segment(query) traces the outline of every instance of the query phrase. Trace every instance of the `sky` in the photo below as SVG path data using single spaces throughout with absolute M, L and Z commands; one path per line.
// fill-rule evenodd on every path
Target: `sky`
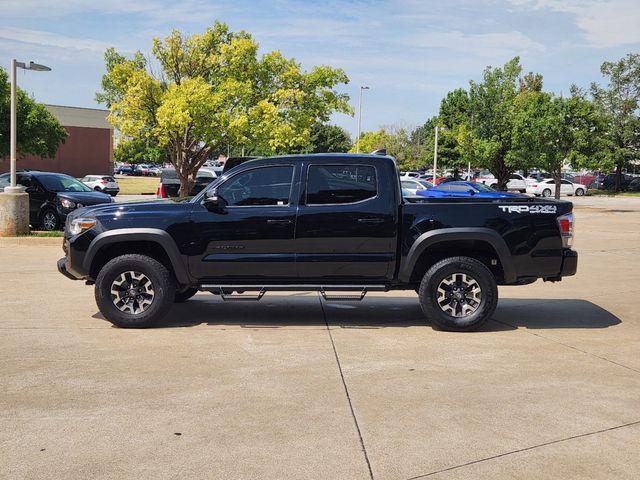
M 450 90 L 468 86 L 470 80 L 479 80 L 485 66 L 500 66 L 516 55 L 520 56 L 524 71 L 543 73 L 545 90 L 567 94 L 572 83 L 586 88 L 592 81 L 604 82 L 599 69 L 603 61 L 616 60 L 631 52 L 640 53 L 640 0 L 422 0 L 303 0 L 220 0 L 0 0 L 0 63 L 8 69 L 11 57 L 26 62 L 33 61 L 52 67 L 51 73 L 18 71 L 18 85 L 41 102 L 62 105 L 103 108 L 93 100 L 104 71 L 103 53 L 106 48 L 115 47 L 120 53 L 129 54 L 139 50 L 149 56 L 152 37 L 164 37 L 175 27 L 188 34 L 201 33 L 216 20 L 226 22 L 232 30 L 247 30 L 258 41 L 262 53 L 279 49 L 285 56 L 295 58 L 306 70 L 323 63 L 344 69 L 351 81 L 338 89 L 350 95 L 353 108 L 357 111 L 360 86 L 370 86 L 363 94 L 362 129 L 366 131 L 389 125 L 413 128 L 437 113 L 441 99 Z M 357 118 L 336 113 L 331 120 L 356 136 Z

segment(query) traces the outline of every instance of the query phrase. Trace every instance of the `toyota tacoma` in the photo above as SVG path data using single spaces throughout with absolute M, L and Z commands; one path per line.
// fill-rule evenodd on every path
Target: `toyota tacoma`
M 370 154 L 317 154 L 254 159 L 229 170 L 196 196 L 183 202 L 166 200 L 87 207 L 71 213 L 66 222 L 63 244 L 65 256 L 58 261 L 58 269 L 64 276 L 94 285 L 96 302 L 103 316 L 117 326 L 138 328 L 152 326 L 168 312 L 172 303 L 185 301 L 199 291 L 208 291 L 227 299 L 249 298 L 257 300 L 270 290 L 317 291 L 328 301 L 361 300 L 368 291 L 415 290 L 427 319 L 440 329 L 459 331 L 476 330 L 492 316 L 498 301 L 498 285 L 525 285 L 540 279 L 553 282 L 577 272 L 577 253 L 572 249 L 573 219 L 571 202 L 526 197 L 500 198 L 402 197 L 397 165 L 393 157 Z

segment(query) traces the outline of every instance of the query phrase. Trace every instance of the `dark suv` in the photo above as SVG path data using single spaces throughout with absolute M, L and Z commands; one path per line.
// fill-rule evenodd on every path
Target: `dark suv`
M 36 171 L 18 171 L 16 177 L 16 183 L 25 187 L 29 197 L 30 224 L 34 227 L 39 227 L 45 230 L 50 231 L 61 229 L 64 225 L 67 215 L 76 209 L 86 206 L 114 202 L 111 196 L 91 189 L 75 178 L 64 174 Z M 0 191 L 4 191 L 4 187 L 9 186 L 10 178 L 9 174 L 2 174 L 0 178 Z
M 594 188 L 601 190 L 611 190 L 615 189 L 616 178 L 616 174 L 615 173 L 606 175 L 598 175 L 590 187 Z M 628 189 L 629 185 L 634 178 L 630 175 L 625 174 L 621 174 L 619 186 L 621 191 L 624 191 Z

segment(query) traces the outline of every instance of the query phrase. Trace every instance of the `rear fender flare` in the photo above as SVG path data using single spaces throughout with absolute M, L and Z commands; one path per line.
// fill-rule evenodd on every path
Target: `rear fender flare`
M 498 233 L 491 229 L 490 228 L 453 228 L 434 230 L 424 233 L 417 238 L 413 244 L 399 272 L 399 280 L 404 283 L 409 282 L 415 266 L 422 254 L 430 247 L 436 244 L 445 243 L 449 241 L 464 240 L 473 240 L 486 242 L 493 247 L 497 254 L 503 270 L 505 283 L 509 283 L 515 281 L 517 276 L 511 254 L 504 240 Z M 452 252 L 452 256 L 461 255 L 463 252 Z
M 86 253 L 83 263 L 84 270 L 88 272 L 95 257 L 102 248 L 108 245 L 121 242 L 144 241 L 154 242 L 163 248 L 169 259 L 177 280 L 182 284 L 190 284 L 190 279 L 185 265 L 182 260 L 182 256 L 173 238 L 164 230 L 149 228 L 127 228 L 104 232 L 98 235 L 91 243 Z

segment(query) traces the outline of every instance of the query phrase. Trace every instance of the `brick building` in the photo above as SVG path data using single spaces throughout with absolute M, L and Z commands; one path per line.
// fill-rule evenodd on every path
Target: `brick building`
M 30 169 L 65 173 L 78 178 L 88 174 L 111 174 L 113 170 L 113 128 L 107 121 L 108 110 L 51 105 L 44 105 L 55 116 L 68 133 L 65 143 L 60 146 L 54 158 L 50 159 L 31 156 L 18 156 L 17 169 Z M 8 172 L 10 167 L 8 158 L 0 162 L 0 173 Z

